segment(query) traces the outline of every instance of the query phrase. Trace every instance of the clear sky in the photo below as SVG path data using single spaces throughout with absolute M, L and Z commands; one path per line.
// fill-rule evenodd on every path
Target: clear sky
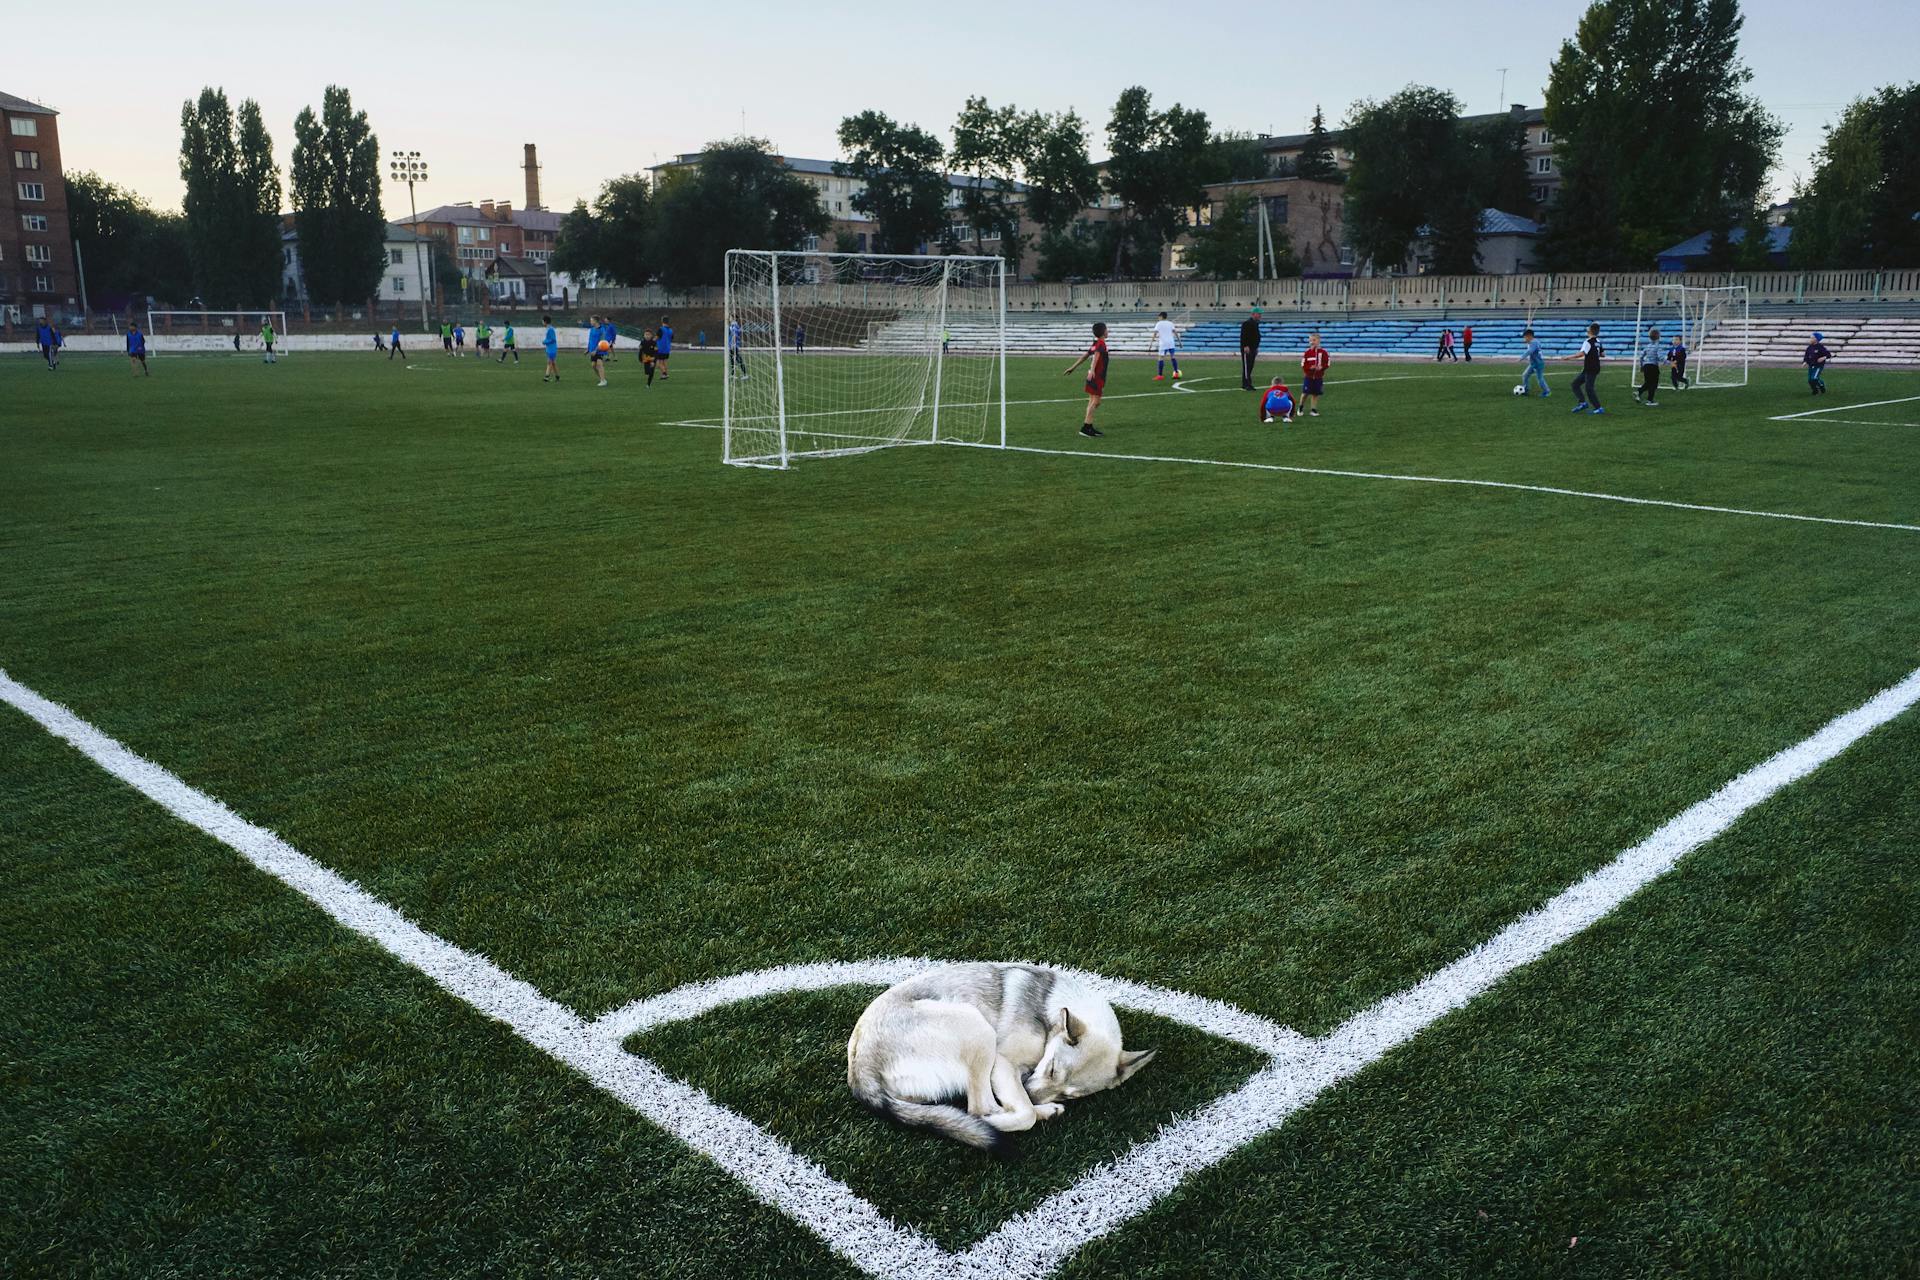
M 178 206 L 179 105 L 209 83 L 260 102 L 284 168 L 296 114 L 339 82 L 368 113 L 384 150 L 419 149 L 432 167 L 420 204 L 523 196 L 522 143 L 539 144 L 545 205 L 565 209 L 605 181 L 745 128 L 789 154 L 833 158 L 838 119 L 871 106 L 945 136 L 968 94 L 1047 111 L 1075 107 L 1091 122 L 1095 158 L 1103 153 L 1106 113 L 1126 85 L 1206 110 L 1218 130 L 1301 132 L 1317 102 L 1336 124 L 1352 102 L 1422 81 L 1453 91 L 1472 113 L 1493 110 L 1505 101 L 1540 105 L 1550 62 L 1586 6 L 1577 0 L 1448 4 L 1422 0 L 1349 0 L 1331 5 L 1194 7 L 1158 0 L 1078 4 L 981 0 L 946 8 L 868 2 L 802 5 L 730 0 L 583 6 L 462 0 L 442 6 L 344 0 L 315 6 L 94 0 L 81 10 L 85 29 L 66 31 L 58 9 L 38 9 L 51 38 L 27 46 L 12 38 L 0 88 L 58 109 L 65 166 L 96 171 L 164 206 Z M 1907 0 L 1746 0 L 1743 48 L 1757 94 L 1790 126 L 1775 191 L 1807 172 L 1823 126 L 1859 92 L 1920 76 L 1920 3 Z M 388 216 L 406 213 L 406 189 L 388 188 Z

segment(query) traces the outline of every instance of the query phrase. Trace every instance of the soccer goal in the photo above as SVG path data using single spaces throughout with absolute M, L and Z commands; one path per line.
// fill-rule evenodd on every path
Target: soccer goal
M 999 257 L 921 256 L 730 250 L 725 265 L 723 460 L 732 465 L 784 468 L 797 458 L 843 455 L 900 445 L 942 443 L 1005 446 L 1005 263 Z
M 1637 356 L 1650 326 L 1662 329 L 1663 358 L 1676 341 L 1684 341 L 1687 352 L 1687 384 L 1689 388 L 1739 387 L 1747 385 L 1751 355 L 1750 294 L 1747 286 L 1700 287 L 1674 284 L 1640 287 L 1632 352 Z M 1634 382 L 1638 382 L 1638 359 L 1630 360 Z
M 287 334 L 287 313 L 282 310 L 203 311 L 199 310 L 149 310 L 146 315 L 149 335 L 205 338 L 209 336 L 231 344 L 238 338 L 238 345 L 249 351 L 261 349 L 260 335 L 263 324 L 271 320 L 276 338 Z

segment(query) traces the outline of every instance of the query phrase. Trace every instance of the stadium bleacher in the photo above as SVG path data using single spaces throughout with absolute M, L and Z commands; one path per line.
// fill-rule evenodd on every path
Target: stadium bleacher
M 1525 313 L 1475 313 L 1471 316 L 1273 317 L 1262 324 L 1262 351 L 1272 353 L 1304 350 L 1309 333 L 1320 332 L 1323 344 L 1335 353 L 1409 359 L 1433 359 L 1443 329 L 1452 328 L 1458 340 L 1464 322 L 1473 324 L 1477 357 L 1517 359 L 1524 347 L 1520 335 L 1530 325 Z M 1753 363 L 1796 364 L 1813 331 L 1821 331 L 1839 363 L 1878 366 L 1920 366 L 1920 315 L 1769 315 L 1756 309 L 1750 320 L 1750 346 Z M 1583 314 L 1537 316 L 1530 323 L 1549 357 L 1576 353 L 1589 321 L 1600 322 L 1603 342 L 1613 358 L 1624 357 L 1634 348 L 1635 309 L 1614 307 Z M 1007 333 L 1008 354 L 1055 354 L 1082 351 L 1090 340 L 1089 317 L 1009 317 Z M 1185 354 L 1232 354 L 1238 350 L 1239 317 L 1196 319 L 1183 324 L 1178 348 Z M 1109 321 L 1109 347 L 1117 354 L 1149 353 L 1153 347 L 1150 318 Z M 868 341 L 868 350 L 916 350 L 923 339 L 917 325 L 898 324 L 879 327 Z M 989 322 L 957 318 L 949 326 L 956 349 L 976 350 L 992 346 L 994 330 Z M 1710 333 L 1696 351 L 1722 355 L 1717 337 Z

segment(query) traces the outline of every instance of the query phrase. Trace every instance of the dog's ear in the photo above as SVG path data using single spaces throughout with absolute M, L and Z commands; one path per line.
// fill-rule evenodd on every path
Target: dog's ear
M 1118 1085 L 1126 1081 L 1155 1057 L 1157 1050 L 1150 1049 L 1135 1051 L 1122 1051 L 1119 1056 L 1114 1084 Z
M 1077 1045 L 1081 1038 L 1087 1034 L 1088 1029 L 1083 1021 L 1074 1016 L 1069 1009 L 1063 1008 L 1059 1012 L 1064 1025 L 1066 1043 L 1070 1046 Z

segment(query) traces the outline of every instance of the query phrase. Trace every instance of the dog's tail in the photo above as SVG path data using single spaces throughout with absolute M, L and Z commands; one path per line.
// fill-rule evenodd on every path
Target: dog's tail
M 1009 1136 L 981 1117 L 973 1115 L 961 1107 L 942 1103 L 923 1103 L 893 1097 L 876 1085 L 854 1084 L 856 1100 L 877 1114 L 902 1125 L 927 1129 L 955 1141 L 999 1155 L 1005 1155 L 1010 1149 Z

